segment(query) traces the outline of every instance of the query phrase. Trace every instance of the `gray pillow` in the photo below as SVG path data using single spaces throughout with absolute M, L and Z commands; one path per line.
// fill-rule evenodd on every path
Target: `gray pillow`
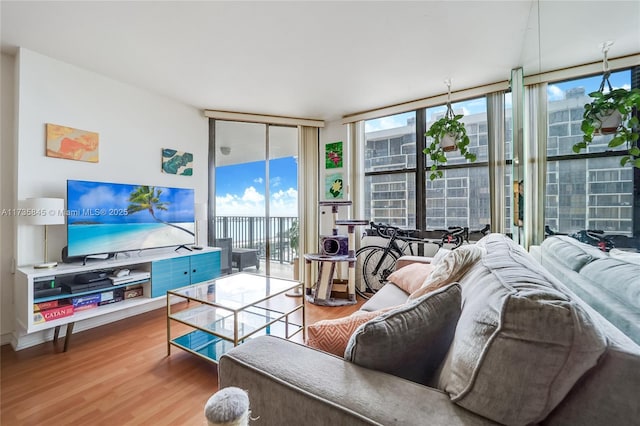
M 453 339 L 458 319 L 461 312 L 461 290 L 458 283 L 452 283 L 361 325 L 351 337 L 345 351 L 345 359 L 361 366 L 395 375 L 422 384 L 428 384 L 443 360 Z

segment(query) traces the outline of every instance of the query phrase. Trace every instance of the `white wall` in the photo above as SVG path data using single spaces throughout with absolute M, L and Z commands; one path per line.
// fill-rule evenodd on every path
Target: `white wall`
M 8 343 L 7 334 L 13 330 L 13 285 L 12 262 L 14 255 L 14 217 L 9 214 L 14 205 L 14 179 L 13 175 L 15 171 L 14 163 L 15 127 L 15 93 L 14 89 L 15 63 L 14 58 L 3 53 L 1 56 L 0 87 L 1 102 L 0 111 L 0 208 L 4 211 L 0 218 L 0 301 L 1 305 L 0 328 L 1 344 Z
M 321 129 L 319 147 L 320 151 L 319 156 L 320 163 L 319 168 L 319 194 L 320 200 L 326 200 L 325 195 L 325 175 L 338 172 L 343 173 L 345 185 L 348 183 L 348 161 L 347 126 L 342 124 L 340 120 L 326 122 L 325 127 Z M 333 142 L 343 141 L 343 169 L 325 169 L 325 145 Z M 319 235 L 331 235 L 333 227 L 333 216 L 331 207 L 321 207 L 319 214 Z M 341 207 L 338 213 L 338 219 L 352 219 L 351 214 L 351 208 Z M 344 197 L 341 201 L 353 200 L 352 199 L 349 189 L 346 185 L 344 190 Z M 346 235 L 348 230 L 344 227 L 339 227 L 337 232 L 341 235 Z
M 196 203 L 207 203 L 207 182 L 208 122 L 200 110 L 25 49 L 20 49 L 16 58 L 17 68 L 15 79 L 18 99 L 17 157 L 15 182 L 4 182 L 9 173 L 2 169 L 3 188 L 7 185 L 15 187 L 15 200 L 23 200 L 30 197 L 49 197 L 66 198 L 66 179 L 75 179 L 194 188 Z M 46 157 L 45 152 L 45 123 L 58 124 L 99 133 L 99 163 L 92 163 Z M 17 224 L 16 259 L 18 265 L 27 265 L 43 261 L 43 228 Z M 161 148 L 172 148 L 194 153 L 194 175 L 190 177 L 161 173 Z M 49 226 L 49 260 L 58 260 L 66 239 L 65 226 Z M 2 293 L 3 319 L 12 302 Z M 2 138 L 4 147 L 7 136 L 3 125 Z M 2 259 L 5 265 L 5 251 L 3 246 Z M 6 82 L 3 71 L 3 87 Z M 6 115 L 3 109 L 3 124 Z M 7 330 L 3 323 L 3 333 Z M 5 161 L 3 148 L 3 166 Z
M 17 197 L 19 201 L 31 197 L 66 197 L 66 179 L 76 179 L 195 188 L 197 202 L 207 202 L 207 175 L 208 129 L 207 120 L 199 110 L 21 48 L 18 57 L 19 68 L 18 87 L 18 158 Z M 45 152 L 45 123 L 58 124 L 99 133 L 99 163 L 92 163 L 46 157 Z M 18 225 L 17 265 L 31 264 L 42 261 L 42 230 L 30 226 Z M 194 153 L 194 175 L 190 177 L 161 173 L 161 148 L 173 148 Z M 58 259 L 66 239 L 65 226 L 50 226 L 49 259 Z

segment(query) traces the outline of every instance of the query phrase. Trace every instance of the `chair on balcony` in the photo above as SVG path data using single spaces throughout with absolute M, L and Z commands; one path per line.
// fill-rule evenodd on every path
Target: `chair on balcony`
M 214 240 L 214 246 L 221 248 L 221 256 L 220 260 L 221 268 L 221 274 L 223 275 L 232 274 L 232 238 L 220 238 Z

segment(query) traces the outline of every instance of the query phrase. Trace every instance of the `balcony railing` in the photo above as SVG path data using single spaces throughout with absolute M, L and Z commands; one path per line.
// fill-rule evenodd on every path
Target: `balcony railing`
M 266 233 L 268 224 L 270 236 L 269 241 L 270 253 L 269 260 L 282 263 L 291 263 L 295 253 L 290 245 L 289 236 L 289 230 L 298 218 L 296 217 L 270 217 L 268 223 L 264 217 L 241 216 L 217 216 L 214 221 L 215 231 L 216 238 L 232 238 L 232 248 L 250 248 L 257 249 L 259 258 L 266 261 Z

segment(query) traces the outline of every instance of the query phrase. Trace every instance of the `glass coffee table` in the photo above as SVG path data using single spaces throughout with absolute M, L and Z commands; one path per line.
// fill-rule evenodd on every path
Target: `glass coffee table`
M 171 346 L 175 346 L 196 355 L 216 363 L 222 355 L 232 348 L 251 338 L 267 334 L 275 335 L 289 339 L 301 332 L 304 338 L 305 323 L 304 298 L 291 298 L 283 295 L 303 285 L 299 282 L 245 273 L 237 273 L 213 280 L 167 291 L 167 355 L 171 354 Z M 172 331 L 172 322 L 181 322 L 182 326 L 173 325 Z

